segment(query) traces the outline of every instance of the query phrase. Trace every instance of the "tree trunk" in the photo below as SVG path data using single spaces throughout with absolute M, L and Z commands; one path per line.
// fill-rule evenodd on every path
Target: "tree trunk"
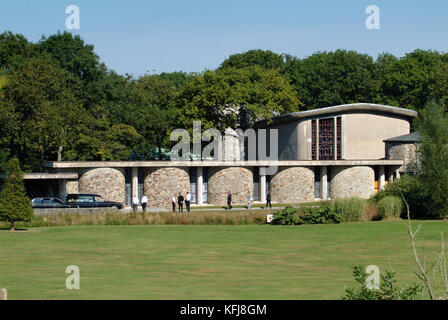
M 15 226 L 15 221 L 11 221 L 11 227 L 10 231 L 13 232 L 15 232 L 14 224 Z

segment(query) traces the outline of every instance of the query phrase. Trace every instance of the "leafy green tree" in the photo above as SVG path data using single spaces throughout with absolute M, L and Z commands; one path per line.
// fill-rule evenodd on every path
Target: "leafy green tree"
M 381 55 L 378 59 L 378 73 L 380 77 L 381 85 L 380 91 L 381 99 L 383 103 L 400 107 L 420 110 L 424 108 L 425 104 L 434 98 L 439 100 L 446 101 L 448 97 L 446 91 L 448 87 L 448 55 L 443 55 L 436 51 L 416 50 L 399 59 L 389 54 Z
M 12 158 L 9 162 L 4 185 L 0 194 L 0 219 L 11 223 L 11 231 L 15 231 L 14 227 L 16 222 L 21 221 L 30 221 L 33 215 L 33 211 L 30 199 L 26 194 L 23 179 L 23 173 L 20 167 L 19 160 L 16 158 Z
M 378 79 L 376 66 L 372 57 L 352 51 L 340 50 L 332 52 L 318 52 L 305 59 L 292 58 L 288 57 L 283 73 L 289 78 L 297 93 L 304 105 L 305 109 L 311 109 L 343 104 L 362 102 L 375 102 L 379 101 L 379 89 L 380 83 Z
M 266 69 L 277 69 L 279 70 L 283 68 L 285 63 L 284 59 L 284 55 L 277 54 L 269 50 L 263 50 L 260 49 L 256 50 L 250 50 L 246 52 L 242 53 L 234 54 L 222 62 L 219 68 L 221 69 L 228 68 L 243 68 L 253 66 L 259 66 Z
M 31 57 L 34 51 L 34 45 L 27 40 L 23 35 L 19 34 L 15 34 L 10 31 L 6 31 L 0 35 L 0 72 L 6 72 L 20 64 L 20 61 L 24 58 Z
M 421 163 L 421 180 L 427 195 L 431 196 L 427 206 L 431 213 L 439 217 L 446 217 L 448 212 L 448 116 L 445 112 L 444 107 L 433 100 L 426 105 L 425 109 L 420 112 L 420 116 L 418 120 L 418 126 L 421 137 L 419 148 Z
M 260 119 L 270 119 L 279 114 L 298 111 L 301 104 L 288 80 L 275 69 L 267 70 L 259 66 L 254 66 L 243 68 L 227 68 L 214 71 L 207 71 L 191 80 L 187 85 L 180 97 L 182 108 L 179 114 L 179 122 L 186 128 L 190 128 L 193 120 L 201 120 L 203 129 L 214 128 L 222 130 L 228 127 L 236 128 L 239 124 L 239 111 L 241 107 L 247 108 L 251 115 L 251 122 Z

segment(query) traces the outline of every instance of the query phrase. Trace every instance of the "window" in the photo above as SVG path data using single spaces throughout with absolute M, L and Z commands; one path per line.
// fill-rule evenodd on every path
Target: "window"
M 316 140 L 317 129 L 316 126 L 316 120 L 312 120 L 311 135 L 312 135 L 311 139 L 312 143 L 312 160 L 317 160 Z
M 342 158 L 342 151 L 341 153 L 342 147 L 342 122 L 341 117 L 337 117 L 336 120 L 337 121 L 336 126 L 336 132 L 337 150 L 337 160 L 341 160 Z
M 334 118 L 329 118 L 327 119 L 323 119 L 319 120 L 319 160 L 334 160 L 334 137 L 335 139 L 334 132 Z

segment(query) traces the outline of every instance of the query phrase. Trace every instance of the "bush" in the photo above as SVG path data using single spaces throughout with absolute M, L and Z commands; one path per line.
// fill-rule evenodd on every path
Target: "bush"
M 367 202 L 363 199 L 355 197 L 350 197 L 352 198 L 338 199 L 332 201 L 335 210 L 341 215 L 344 222 L 356 222 L 361 220 Z
M 367 289 L 366 282 L 368 276 L 364 270 L 366 269 L 359 265 L 353 266 L 353 276 L 355 280 L 359 285 L 357 289 L 351 288 L 347 288 L 345 291 L 345 295 L 341 298 L 344 300 L 415 300 L 423 288 L 419 285 L 414 283 L 408 286 L 405 286 L 401 288 L 397 286 L 394 272 L 386 270 L 384 274 L 380 276 L 380 289 Z
M 402 200 L 398 197 L 394 196 L 386 196 L 378 202 L 377 207 L 378 205 L 378 210 L 381 216 L 381 218 L 386 219 L 395 218 L 399 218 L 402 212 L 403 208 L 403 204 Z
M 384 190 L 380 191 L 371 198 L 378 203 L 382 199 L 388 196 L 394 196 L 402 199 L 401 192 L 410 206 L 411 218 L 428 218 L 437 217 L 432 212 L 429 207 L 431 200 L 427 193 L 425 192 L 424 187 L 419 179 L 416 176 L 406 175 L 401 177 L 401 178 L 387 184 Z
M 342 221 L 342 217 L 335 209 L 330 203 L 323 203 L 322 205 L 313 207 L 304 207 L 294 208 L 289 206 L 275 213 L 271 224 L 276 225 L 290 225 L 313 224 L 328 224 L 339 223 Z

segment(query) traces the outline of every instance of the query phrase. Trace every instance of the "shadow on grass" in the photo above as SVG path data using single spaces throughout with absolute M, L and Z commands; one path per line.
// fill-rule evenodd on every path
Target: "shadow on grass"
M 14 232 L 26 232 L 29 230 L 26 228 L 16 228 L 15 227 Z M 11 229 L 12 228 L 6 227 L 0 227 L 0 231 L 10 231 Z

